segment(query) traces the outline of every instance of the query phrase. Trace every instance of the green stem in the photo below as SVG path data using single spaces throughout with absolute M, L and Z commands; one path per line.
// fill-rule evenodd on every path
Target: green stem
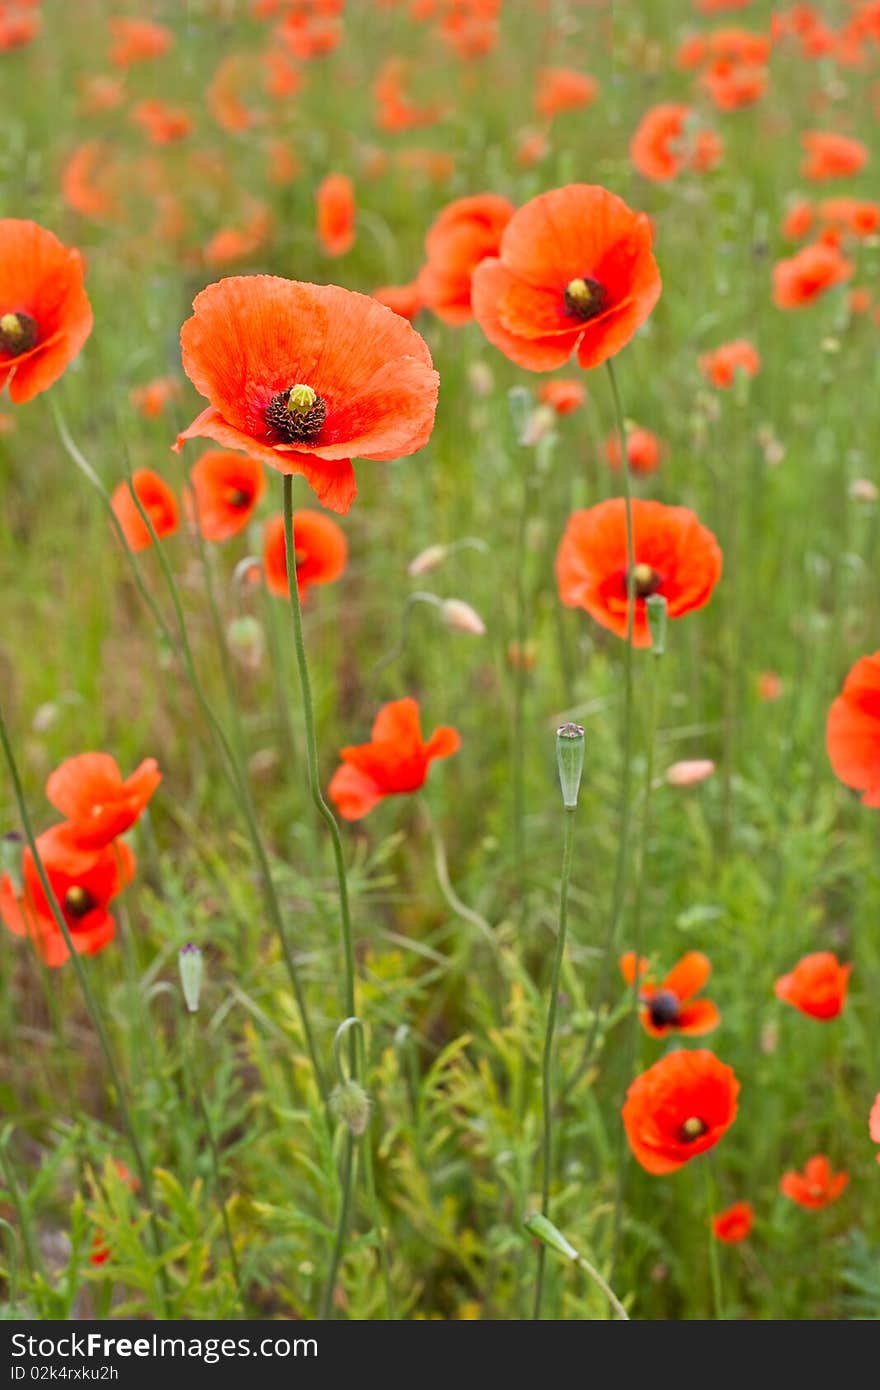
M 527 522 L 529 507 L 532 455 L 526 447 L 520 445 L 521 493 L 514 554 L 516 609 L 516 638 L 518 658 L 514 666 L 513 741 L 513 820 L 515 871 L 521 908 L 520 921 L 525 922 L 527 911 L 525 864 L 525 763 L 524 716 L 527 672 L 525 666 L 525 653 L 528 631 L 527 601 L 525 571 Z
M 63 938 L 93 1025 L 110 1079 L 118 1111 L 132 1151 L 148 1209 L 152 1238 L 157 1259 L 161 1260 L 162 1246 L 153 1204 L 153 1192 L 151 1174 L 131 1116 L 122 1077 L 110 1041 L 87 971 L 74 943 L 38 850 L 16 762 L 8 735 L 5 720 L 0 708 L 0 740 L 10 776 L 22 826 L 39 880 L 53 918 Z M 165 1309 L 167 1317 L 169 1292 L 164 1264 L 159 1263 L 159 1275 Z
M 466 905 L 458 896 L 449 877 L 445 848 L 443 841 L 427 801 L 423 798 L 421 802 L 424 815 L 433 845 L 435 871 L 440 888 L 446 901 L 454 913 L 477 928 L 481 935 L 497 950 L 498 944 L 494 931 L 488 921 L 480 914 Z
M 355 1137 L 350 1129 L 346 1129 L 345 1142 L 341 1179 L 341 1201 L 330 1264 L 322 1295 L 319 1315 L 321 1319 L 325 1320 L 331 1317 L 337 1275 L 348 1231 L 350 1203 L 351 1199 Z
M 543 1133 L 542 1138 L 542 1216 L 549 1217 L 550 1190 L 552 1171 L 552 1074 L 553 1046 L 561 972 L 566 940 L 569 883 L 571 873 L 575 808 L 566 807 L 564 813 L 563 855 L 560 888 L 559 925 L 552 974 L 542 1062 Z M 546 1251 L 543 1244 L 539 1247 L 533 1318 L 540 1320 Z

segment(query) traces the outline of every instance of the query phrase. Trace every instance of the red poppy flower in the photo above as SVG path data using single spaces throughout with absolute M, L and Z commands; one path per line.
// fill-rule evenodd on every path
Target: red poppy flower
M 826 224 L 858 238 L 865 238 L 873 236 L 880 230 L 880 204 L 872 201 L 841 197 L 825 200 L 819 205 L 819 215 Z
M 247 219 L 238 227 L 221 228 L 210 238 L 203 251 L 203 258 L 207 266 L 222 266 L 252 255 L 266 242 L 271 230 L 271 219 L 266 205 L 250 199 Z
M 869 1135 L 873 1142 L 880 1144 L 880 1092 L 876 1095 L 869 1114 Z M 877 1162 L 880 1163 L 880 1153 L 877 1156 Z
M 775 982 L 774 991 L 776 997 L 811 1017 L 822 1020 L 836 1018 L 842 1010 L 846 1000 L 851 965 L 842 966 L 833 952 L 815 952 L 802 958 L 791 973 L 782 976 Z
M 133 388 L 129 395 L 132 404 L 145 419 L 154 419 L 160 417 L 169 404 L 179 399 L 182 394 L 181 384 L 171 377 L 161 377 L 153 380 L 139 387 Z
M 812 203 L 805 199 L 801 199 L 792 204 L 786 213 L 781 226 L 782 235 L 788 239 L 799 240 L 809 232 L 814 222 L 815 212 Z
M 834 773 L 846 785 L 863 792 L 862 803 L 870 807 L 880 807 L 880 651 L 857 661 L 847 676 L 841 695 L 837 697 L 830 708 L 826 728 L 826 747 Z
M 109 26 L 114 42 L 109 54 L 111 62 L 118 66 L 129 66 L 134 63 L 153 59 L 161 56 L 169 50 L 172 44 L 172 33 L 162 25 L 147 20 L 123 17 L 114 17 L 109 20 Z
M 132 119 L 144 132 L 152 143 L 161 146 L 174 143 L 186 137 L 192 130 L 192 120 L 188 112 L 183 108 L 172 106 L 158 99 L 141 101 L 132 112 Z
M 800 170 L 804 176 L 815 181 L 822 181 L 833 178 L 849 176 L 859 171 L 866 165 L 869 155 L 867 146 L 858 140 L 828 132 L 807 132 L 802 135 L 801 142 L 807 156 Z
M 691 951 L 686 953 L 660 984 L 655 984 L 642 976 L 640 980 L 639 997 L 643 1007 L 640 1012 L 641 1022 L 647 1033 L 654 1037 L 662 1038 L 673 1032 L 694 1036 L 703 1035 L 713 1030 L 720 1024 L 721 1016 L 715 1004 L 707 1000 L 692 1000 L 703 987 L 711 974 L 710 960 L 701 952 Z M 634 972 L 633 953 L 629 953 L 620 962 L 621 971 L 628 984 L 633 984 Z
M 714 1216 L 712 1226 L 714 1236 L 720 1241 L 727 1244 L 739 1243 L 748 1237 L 753 1227 L 754 1213 L 751 1204 L 746 1201 L 740 1201 Z
M 576 351 L 581 367 L 594 368 L 619 351 L 651 312 L 662 292 L 659 272 L 651 251 L 652 233 L 648 218 L 631 210 L 622 200 L 599 186 L 574 184 L 537 196 L 517 211 L 503 232 L 498 258 L 485 259 L 473 274 L 472 291 L 474 315 L 489 340 L 517 364 L 537 372 L 561 367 Z
M 718 110 L 727 111 L 741 109 L 757 102 L 765 93 L 769 80 L 766 68 L 748 65 L 726 59 L 719 59 L 701 76 L 701 83 Z
M 117 762 L 109 754 L 89 752 L 67 759 L 48 777 L 46 795 L 49 802 L 67 818 L 67 824 L 55 828 L 60 842 L 87 851 L 99 851 L 127 830 L 137 821 L 161 781 L 161 775 L 155 758 L 145 759 L 128 778 L 123 780 Z
M 78 861 L 72 861 L 70 849 L 60 841 L 55 827 L 37 838 L 37 847 L 51 886 L 78 954 L 95 954 L 109 944 L 115 934 L 115 922 L 108 910 L 108 904 L 134 876 L 135 857 L 124 842 L 118 841 L 93 854 L 81 855 Z M 68 960 L 68 947 L 50 909 L 29 848 L 24 850 L 22 863 L 23 893 L 19 898 L 8 873 L 0 881 L 0 918 L 9 931 L 18 936 L 30 936 L 46 965 L 54 969 Z
M 425 243 L 427 260 L 418 277 L 418 287 L 423 303 L 445 323 L 462 324 L 472 319 L 472 279 L 477 266 L 487 258 L 497 256 L 503 231 L 513 215 L 514 207 L 507 199 L 493 194 L 482 194 L 456 200 L 443 209 L 428 231 Z
M 179 508 L 174 494 L 166 482 L 153 470 L 144 469 L 133 472 L 132 484 L 138 499 L 149 517 L 156 536 L 161 539 L 177 531 L 179 523 Z M 128 547 L 134 551 L 146 550 L 152 543 L 152 536 L 133 499 L 127 482 L 122 482 L 115 488 L 111 499 L 113 510 L 121 527 Z
M 246 526 L 259 502 L 265 487 L 264 471 L 260 462 L 245 455 L 219 450 L 205 453 L 189 472 L 193 494 L 187 493 L 184 498 L 190 523 L 195 526 L 197 517 L 203 537 L 210 542 L 222 542 L 237 534 Z
M 759 355 L 751 343 L 744 339 L 738 339 L 722 345 L 715 349 L 700 356 L 698 362 L 699 369 L 705 378 L 715 387 L 721 389 L 730 389 L 734 384 L 737 371 L 741 371 L 747 376 L 753 378 L 760 369 L 761 364 Z
M 412 321 L 423 306 L 422 296 L 417 279 L 405 285 L 388 285 L 378 288 L 372 292 L 372 297 L 385 306 L 407 320 Z
M 206 437 L 227 448 L 239 449 L 285 473 L 302 473 L 325 506 L 337 512 L 346 512 L 357 493 L 351 455 L 384 461 L 412 454 L 427 442 L 433 425 L 438 381 L 426 343 L 404 319 L 370 298 L 332 285 L 317 286 L 260 275 L 228 278 L 205 288 L 194 300 L 194 314 L 181 328 L 184 369 L 197 389 L 211 403 L 177 439 L 177 450 L 187 438 Z
M 582 109 L 592 104 L 598 96 L 599 86 L 595 79 L 588 75 L 566 67 L 555 67 L 538 69 L 534 103 L 536 112 L 543 117 L 550 119 L 562 112 Z
M 427 742 L 422 741 L 418 703 L 409 697 L 385 705 L 377 716 L 372 729 L 372 741 L 365 745 L 345 747 L 341 751 L 342 763 L 331 780 L 328 791 L 341 816 L 347 820 L 359 820 L 386 796 L 416 791 L 424 784 L 432 759 L 449 757 L 460 747 L 460 736 L 454 728 L 438 727 Z
M 646 474 L 656 471 L 660 460 L 661 446 L 657 436 L 647 429 L 636 427 L 627 431 L 627 455 L 630 468 L 635 473 Z M 616 471 L 621 467 L 621 451 L 619 439 L 615 433 L 606 438 L 604 448 L 606 457 L 611 468 Z
M 347 540 L 340 526 L 329 517 L 316 511 L 303 510 L 293 513 L 297 585 L 301 601 L 305 601 L 310 587 L 334 582 L 344 571 L 348 556 Z M 267 520 L 264 532 L 263 566 L 267 587 L 276 596 L 289 598 L 284 518 L 280 515 Z
M 644 600 L 656 592 L 666 597 L 668 617 L 675 618 L 702 607 L 708 602 L 722 570 L 722 554 L 714 535 L 699 523 L 696 514 L 688 509 L 635 498 L 632 505 L 636 606 L 632 636 L 635 647 L 648 647 L 651 643 Z M 596 621 L 619 636 L 626 637 L 628 601 L 625 501 L 617 497 L 571 515 L 556 557 L 556 575 L 561 601 L 568 607 L 583 607 Z
M 340 174 L 330 174 L 322 181 L 316 192 L 319 243 L 327 256 L 337 257 L 348 251 L 354 243 L 355 235 L 356 204 L 353 184 L 347 176 Z
M 84 287 L 84 263 L 79 251 L 66 247 L 49 231 L 31 221 L 0 218 L 0 392 L 8 383 L 11 399 L 20 405 L 53 385 L 78 353 L 91 332 L 94 319 Z
M 820 241 L 803 248 L 792 257 L 776 263 L 773 269 L 773 299 L 777 307 L 785 309 L 798 308 L 811 303 L 828 289 L 851 278 L 855 269 L 854 263 L 846 259 L 835 245 Z
M 829 1160 L 825 1155 L 817 1154 L 807 1160 L 803 1172 L 787 1171 L 780 1180 L 780 1193 L 803 1207 L 810 1209 L 821 1209 L 837 1199 L 848 1185 L 849 1177 L 845 1171 L 834 1173 Z
M 541 384 L 537 392 L 539 401 L 548 406 L 559 415 L 565 415 L 572 412 L 582 406 L 586 399 L 586 390 L 581 382 L 573 378 L 558 378 Z
M 683 1051 L 669 1053 L 635 1079 L 629 1088 L 622 1115 L 627 1137 L 634 1156 L 647 1172 L 658 1175 L 675 1171 L 696 1156 L 713 1147 L 736 1119 L 739 1084 L 732 1069 L 707 1050 Z
M 695 126 L 695 115 L 689 106 L 677 104 L 661 104 L 648 111 L 637 128 L 630 143 L 630 158 L 637 172 L 649 180 L 664 182 L 670 180 L 683 171 L 702 173 L 710 171 L 719 163 L 723 155 L 723 143 L 715 131 Z

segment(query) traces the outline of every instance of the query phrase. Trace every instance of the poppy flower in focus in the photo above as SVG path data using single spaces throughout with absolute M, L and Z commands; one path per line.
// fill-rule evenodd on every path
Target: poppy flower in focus
M 423 306 L 422 296 L 417 279 L 405 285 L 389 285 L 378 288 L 372 292 L 372 297 L 405 319 L 412 321 Z
M 65 825 L 54 828 L 59 842 L 79 850 L 99 851 L 134 825 L 151 799 L 162 778 L 155 758 L 145 759 L 128 778 L 123 780 L 116 759 L 105 753 L 89 752 L 66 759 L 49 776 L 45 787 L 48 801 L 68 819 Z
M 56 827 L 37 838 L 37 849 L 77 953 L 91 955 L 106 947 L 115 936 L 115 922 L 108 910 L 109 903 L 134 876 L 135 857 L 124 842 L 115 842 L 96 853 L 71 861 L 69 848 L 57 839 Z M 50 969 L 61 966 L 69 957 L 67 945 L 53 915 L 40 881 L 30 849 L 25 848 L 22 862 L 23 893 L 18 896 L 9 873 L 0 880 L 0 918 L 8 930 L 17 936 L 30 936 L 41 958 Z
M 641 648 L 652 645 L 644 601 L 655 592 L 666 597 L 668 618 L 677 618 L 706 605 L 722 572 L 722 555 L 716 539 L 690 509 L 634 498 L 632 512 L 636 607 L 632 636 L 634 645 Z M 628 588 L 625 499 L 617 497 L 571 515 L 557 553 L 556 575 L 560 598 L 566 606 L 583 608 L 601 625 L 623 638 L 627 636 Z
M 171 377 L 162 377 L 153 380 L 141 386 L 133 388 L 129 394 L 129 398 L 132 404 L 145 419 L 155 419 L 162 415 L 167 406 L 181 397 L 182 391 L 181 384 Z
M 338 768 L 329 785 L 328 794 L 345 820 L 359 820 L 386 796 L 419 790 L 425 782 L 431 761 L 451 756 L 460 747 L 460 736 L 454 728 L 438 727 L 426 743 L 421 738 L 419 705 L 414 699 L 406 698 L 385 705 L 377 716 L 372 729 L 372 740 L 368 744 L 341 749 L 342 765 Z
M 543 117 L 550 119 L 562 112 L 582 109 L 592 104 L 598 96 L 599 86 L 595 79 L 588 75 L 566 67 L 555 67 L 538 69 L 534 103 L 536 112 Z
M 851 278 L 855 269 L 854 263 L 843 256 L 836 245 L 820 240 L 803 248 L 792 257 L 776 263 L 773 269 L 773 299 L 778 308 L 787 309 L 802 307 L 811 303 L 827 290 Z
M 32 221 L 0 218 L 0 392 L 8 383 L 10 398 L 17 404 L 25 403 L 51 386 L 77 355 L 91 332 L 94 318 L 84 286 L 84 263 L 79 251 L 66 247 L 50 232 Z
M 845 1003 L 852 965 L 841 965 L 833 952 L 817 952 L 806 955 L 799 961 L 792 972 L 777 979 L 774 986 L 775 996 L 810 1017 L 821 1020 L 828 1020 L 839 1016 Z
M 481 194 L 456 200 L 443 209 L 428 231 L 425 242 L 427 260 L 418 277 L 418 288 L 424 304 L 445 323 L 460 324 L 470 321 L 473 316 L 471 300 L 472 278 L 477 267 L 484 259 L 498 255 L 503 231 L 513 215 L 514 207 L 507 199 L 493 194 Z
M 300 510 L 293 517 L 297 585 L 301 602 L 305 601 L 310 587 L 334 582 L 344 571 L 348 556 L 347 540 L 340 526 L 325 514 L 309 510 Z M 279 515 L 268 520 L 264 530 L 263 555 L 263 569 L 268 590 L 278 597 L 289 597 L 284 518 Z
M 650 1036 L 661 1038 L 672 1032 L 695 1036 L 706 1034 L 720 1025 L 721 1015 L 715 1004 L 707 1000 L 694 1000 L 694 996 L 703 988 L 711 972 L 710 960 L 702 952 L 691 951 L 686 953 L 660 984 L 655 984 L 643 976 L 640 977 L 639 999 L 642 1005 L 640 1016 L 643 1027 Z M 621 973 L 630 986 L 634 980 L 634 960 L 632 952 L 620 960 Z
M 830 1161 L 825 1155 L 817 1154 L 808 1159 L 802 1173 L 788 1170 L 780 1180 L 780 1192 L 800 1206 L 810 1209 L 821 1209 L 837 1199 L 848 1185 L 849 1177 L 844 1171 L 834 1173 Z
M 559 415 L 569 414 L 583 405 L 586 399 L 586 390 L 579 380 L 571 378 L 559 378 L 541 384 L 537 391 L 539 402 L 548 406 Z
M 199 525 L 204 538 L 211 542 L 222 542 L 239 533 L 247 524 L 262 496 L 265 486 L 263 467 L 258 461 L 246 455 L 225 451 L 210 451 L 203 455 L 190 471 L 191 492 L 186 493 L 184 499 L 188 518 L 192 526 Z
M 714 131 L 695 125 L 695 114 L 689 106 L 677 104 L 661 104 L 647 111 L 630 141 L 630 157 L 636 172 L 653 181 L 666 182 L 682 172 L 706 173 L 716 167 L 723 157 L 723 142 Z
M 651 249 L 652 231 L 648 217 L 632 211 L 619 197 L 596 185 L 574 184 L 537 196 L 518 210 L 504 229 L 498 257 L 483 260 L 474 273 L 472 287 L 473 312 L 486 337 L 515 363 L 530 370 L 543 371 L 559 368 L 576 352 L 581 368 L 594 368 L 621 350 L 649 315 L 661 294 L 661 280 Z
M 629 1143 L 636 1160 L 648 1173 L 659 1175 L 672 1172 L 715 1145 L 736 1119 L 739 1083 L 732 1069 L 707 1050 L 685 1051 L 670 1052 L 632 1082 L 621 1114 Z
M 715 1238 L 726 1244 L 736 1244 L 747 1238 L 753 1228 L 754 1214 L 751 1204 L 741 1200 L 713 1217 L 712 1228 Z
M 176 532 L 179 525 L 179 510 L 176 498 L 168 484 L 153 470 L 144 469 L 133 472 L 132 483 L 135 494 L 149 517 L 157 538 L 161 539 Z M 115 488 L 111 499 L 113 510 L 129 548 L 133 551 L 147 549 L 152 543 L 152 536 L 132 496 L 127 482 L 122 482 Z
M 804 176 L 815 181 L 822 181 L 833 178 L 849 176 L 861 170 L 867 164 L 869 154 L 867 146 L 857 139 L 826 132 L 807 132 L 802 135 L 801 143 L 807 155 L 800 170 Z
M 397 459 L 413 453 L 426 443 L 433 427 L 438 381 L 426 343 L 404 319 L 371 298 L 333 285 L 311 285 L 270 276 L 234 276 L 207 287 L 195 298 L 193 315 L 180 330 L 184 369 L 196 388 L 211 403 L 177 439 L 176 450 L 189 438 L 210 438 L 223 447 L 242 450 L 283 473 L 302 473 L 323 504 L 334 511 L 347 512 L 357 492 L 351 456 L 377 460 Z
M 331 257 L 337 257 L 347 252 L 354 245 L 356 210 L 354 187 L 352 182 L 345 174 L 330 174 L 321 183 L 316 192 L 316 202 L 318 222 L 318 238 L 324 253 Z
M 858 660 L 847 675 L 841 695 L 834 700 L 829 711 L 826 727 L 826 747 L 834 774 L 846 785 L 863 792 L 862 803 L 869 807 L 880 807 L 880 652 Z
M 661 446 L 657 436 L 647 429 L 637 427 L 627 430 L 627 454 L 629 466 L 634 473 L 646 474 L 656 471 L 660 461 Z M 613 433 L 606 438 L 604 445 L 605 455 L 610 467 L 617 472 L 621 465 L 621 449 L 617 434 Z
M 114 41 L 109 54 L 110 60 L 114 65 L 126 67 L 138 62 L 154 59 L 165 54 L 172 46 L 172 33 L 162 25 L 147 20 L 123 17 L 112 17 L 108 23 Z
M 730 389 L 734 384 L 738 370 L 750 378 L 754 378 L 760 370 L 761 364 L 759 354 L 751 343 L 744 339 L 738 339 L 722 345 L 715 349 L 700 356 L 698 362 L 699 370 L 709 383 L 719 389 Z

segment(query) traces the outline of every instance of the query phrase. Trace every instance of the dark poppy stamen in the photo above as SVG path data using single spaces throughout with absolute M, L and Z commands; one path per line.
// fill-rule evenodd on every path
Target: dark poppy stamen
M 298 384 L 273 395 L 266 410 L 265 418 L 271 432 L 278 434 L 286 441 L 297 443 L 311 442 L 319 435 L 326 419 L 327 409 L 325 401 L 309 385 Z
M 229 505 L 235 508 L 242 508 L 250 504 L 251 498 L 251 494 L 245 490 L 236 488 L 229 491 L 228 496 Z
M 564 294 L 565 311 L 571 316 L 585 322 L 595 317 L 604 310 L 607 298 L 607 291 L 601 283 L 590 277 L 576 277 L 567 284 Z
M 66 892 L 64 899 L 64 909 L 66 914 L 76 919 L 81 919 L 96 906 L 90 893 L 80 885 L 75 885 Z
M 673 1024 L 678 1020 L 680 1005 L 678 997 L 670 990 L 660 990 L 647 1001 L 647 1005 L 651 1020 L 654 1026 L 658 1028 Z
M 638 598 L 646 598 L 658 590 L 662 581 L 661 576 L 649 565 L 645 563 L 638 563 L 634 566 L 633 573 L 635 593 Z
M 704 1120 L 696 1116 L 691 1116 L 684 1121 L 680 1128 L 679 1136 L 680 1142 L 684 1144 L 693 1143 L 708 1132 L 709 1127 Z
M 15 357 L 19 356 L 29 351 L 36 345 L 39 335 L 38 323 L 33 317 L 23 312 L 8 312 L 0 315 L 0 350 Z

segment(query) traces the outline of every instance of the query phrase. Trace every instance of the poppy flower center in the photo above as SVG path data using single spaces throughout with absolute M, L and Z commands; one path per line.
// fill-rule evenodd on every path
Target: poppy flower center
M 227 498 L 230 506 L 237 509 L 245 507 L 250 503 L 251 497 L 249 493 L 243 489 L 235 488 L 228 491 Z
M 680 1142 L 686 1144 L 692 1143 L 707 1133 L 709 1126 L 700 1117 L 690 1116 L 682 1123 L 679 1133 Z
M 272 396 L 265 413 L 265 419 L 270 431 L 281 436 L 286 441 L 297 443 L 307 443 L 313 441 L 320 433 L 326 419 L 327 409 L 324 399 L 306 384 L 297 384 Z
M 590 320 L 602 312 L 606 304 L 607 292 L 604 286 L 596 280 L 589 277 L 576 277 L 567 284 L 564 293 L 564 300 L 566 311 L 569 315 L 583 322 Z
M 645 563 L 637 563 L 633 569 L 634 586 L 636 596 L 640 598 L 646 598 L 658 590 L 662 581 L 661 576 L 649 565 Z
M 0 316 L 0 350 L 15 357 L 30 351 L 37 342 L 39 334 L 38 324 L 32 316 L 22 312 L 8 312 Z
M 657 1027 L 673 1024 L 677 1021 L 679 1014 L 680 1002 L 678 998 L 671 990 L 660 990 L 648 1000 L 648 1009 L 652 1023 Z
M 64 909 L 67 914 L 76 919 L 80 919 L 93 909 L 95 905 L 92 897 L 86 889 L 79 885 L 75 885 L 67 890 L 64 900 Z

